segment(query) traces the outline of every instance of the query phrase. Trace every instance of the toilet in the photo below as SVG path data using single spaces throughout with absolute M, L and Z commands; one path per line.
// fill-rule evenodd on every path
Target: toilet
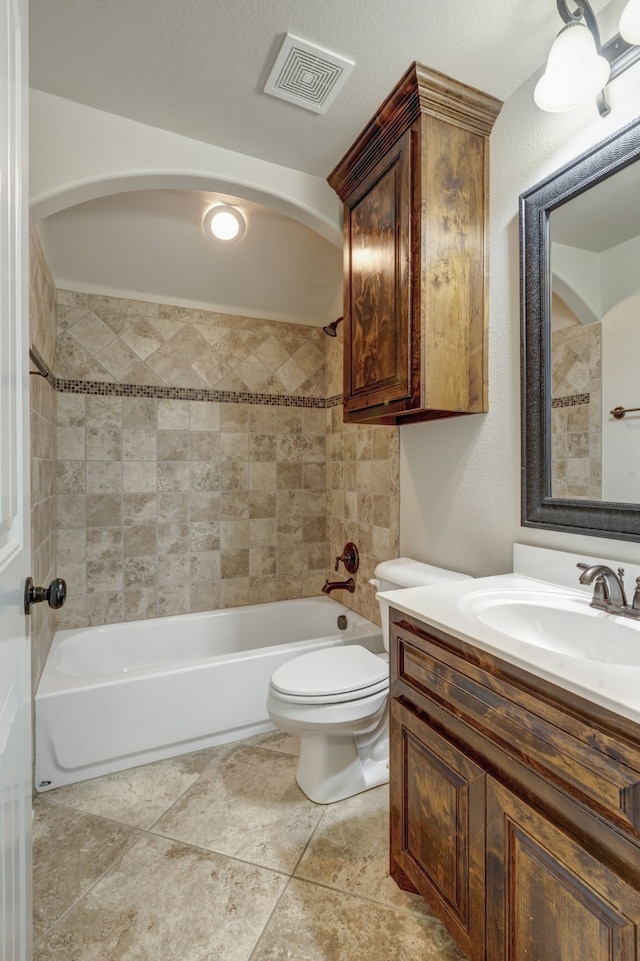
M 273 672 L 268 692 L 267 709 L 272 722 L 281 730 L 301 737 L 300 755 L 296 777 L 298 785 L 313 802 L 324 804 L 338 801 L 387 782 L 389 778 L 388 696 L 389 688 L 388 654 L 376 654 L 360 645 L 344 645 L 313 651 L 287 661 Z M 435 585 L 455 580 L 468 579 L 467 575 L 435 567 L 407 558 L 398 558 L 380 563 L 375 570 L 375 579 L 371 582 L 381 593 L 408 587 Z M 389 651 L 388 600 L 378 597 L 382 617 L 384 650 Z

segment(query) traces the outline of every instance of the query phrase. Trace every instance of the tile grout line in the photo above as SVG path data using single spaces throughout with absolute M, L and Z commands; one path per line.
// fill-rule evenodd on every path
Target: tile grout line
M 298 880 L 308 885 L 391 910 L 420 922 L 438 921 L 431 915 L 425 915 L 412 911 L 410 907 L 399 906 L 338 887 L 295 875 L 318 832 L 330 805 L 321 805 L 323 809 L 304 846 L 291 872 L 260 864 L 210 849 L 159 833 L 154 829 L 158 823 L 198 782 L 218 759 L 221 752 L 217 752 L 190 785 L 184 790 L 148 828 L 129 825 L 122 821 L 85 811 L 47 796 L 48 792 L 41 796 L 44 804 L 74 812 L 78 815 L 108 822 L 138 834 L 122 853 L 60 916 L 55 922 L 44 930 L 42 934 L 34 943 L 34 947 L 40 948 L 72 911 L 76 909 L 95 887 L 111 873 L 117 870 L 126 856 L 146 837 L 176 843 L 185 848 L 201 852 L 209 856 L 235 862 L 286 878 L 286 882 L 245 961 L 258 961 L 258 947 L 293 880 Z M 246 747 L 292 758 L 297 756 L 287 751 L 276 750 L 265 745 L 253 744 Z M 234 742 L 219 747 L 233 748 Z
M 292 879 L 292 875 L 290 875 L 270 914 L 259 934 L 252 949 L 247 957 L 246 961 L 254 961 L 254 955 L 267 929 L 273 918 L 276 911 L 287 892 Z
M 117 866 L 121 863 L 125 856 L 129 854 L 145 835 L 145 832 L 140 831 L 139 835 L 105 871 L 67 908 L 59 918 L 44 931 L 42 935 L 34 945 L 34 947 L 41 945 L 67 916 L 75 908 L 80 904 L 95 887 L 99 883 Z M 124 827 L 130 827 L 119 822 L 110 821 L 110 823 L 119 824 Z

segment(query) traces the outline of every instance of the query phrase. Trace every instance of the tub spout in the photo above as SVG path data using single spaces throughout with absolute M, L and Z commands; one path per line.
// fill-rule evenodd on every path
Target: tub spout
M 355 590 L 355 582 L 353 577 L 351 577 L 345 581 L 332 581 L 326 580 L 322 590 L 323 593 L 330 595 L 331 592 L 335 590 L 346 590 L 353 594 Z

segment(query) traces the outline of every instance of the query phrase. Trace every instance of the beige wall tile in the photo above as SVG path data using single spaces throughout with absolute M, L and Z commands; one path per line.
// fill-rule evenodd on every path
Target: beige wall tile
M 382 556 L 398 553 L 397 430 L 390 428 L 343 426 L 340 408 L 324 409 L 60 394 L 57 419 L 63 433 L 56 480 L 64 529 L 83 530 L 85 505 L 88 549 L 91 567 L 93 587 L 71 566 L 77 588 L 92 595 L 91 609 L 80 593 L 65 617 L 68 626 L 85 623 L 103 611 L 129 619 L 317 593 L 346 539 L 356 539 L 363 559 L 355 596 L 339 599 L 363 613 L 374 610 L 365 577 Z M 226 378 L 226 389 L 251 390 L 267 372 L 271 379 L 265 389 L 279 395 L 286 389 L 316 397 L 341 392 L 341 347 L 315 329 L 168 307 L 61 293 L 57 329 L 71 342 L 71 361 L 116 380 L 135 354 L 135 370 L 141 384 L 165 382 L 179 387 L 201 382 L 199 376 Z M 53 489 L 53 482 L 39 469 L 33 472 L 37 490 Z M 38 450 L 47 451 L 50 444 L 44 424 L 36 424 Z M 87 462 L 79 460 L 81 442 L 87 444 Z M 95 366 L 109 360 L 111 375 Z M 66 545 L 69 565 L 79 564 Z M 117 593 L 120 599 L 106 607 L 107 599 Z

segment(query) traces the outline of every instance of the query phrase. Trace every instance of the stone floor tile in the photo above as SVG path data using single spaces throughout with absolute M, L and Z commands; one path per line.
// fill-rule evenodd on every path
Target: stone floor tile
M 329 961 L 394 961 L 399 958 L 408 961 L 460 961 L 465 959 L 440 922 L 433 918 L 424 918 L 299 880 L 290 881 L 249 961 Z
M 300 737 L 292 735 L 282 731 L 275 731 L 257 735 L 242 742 L 248 746 L 255 746 L 297 756 L 299 755 L 300 749 Z
M 422 897 L 401 891 L 389 876 L 389 787 L 385 785 L 328 806 L 318 827 L 295 872 L 296 877 L 301 878 L 419 913 L 424 916 L 432 916 Z
M 162 838 L 145 835 L 126 855 L 50 933 L 34 952 L 34 961 L 220 961 L 247 961 L 255 944 L 287 882 L 283 875 L 196 849 Z
M 33 806 L 33 860 L 34 941 L 40 938 L 138 839 L 140 832 L 132 828 L 56 805 L 37 798 Z
M 292 872 L 324 810 L 307 799 L 295 782 L 297 758 L 277 751 L 241 746 L 214 759 L 205 772 L 153 829 L 156 833 L 281 871 Z
M 49 799 L 85 812 L 109 818 L 143 829 L 151 827 L 196 780 L 214 758 L 222 751 L 219 747 L 192 753 L 137 767 L 55 789 L 47 794 Z

